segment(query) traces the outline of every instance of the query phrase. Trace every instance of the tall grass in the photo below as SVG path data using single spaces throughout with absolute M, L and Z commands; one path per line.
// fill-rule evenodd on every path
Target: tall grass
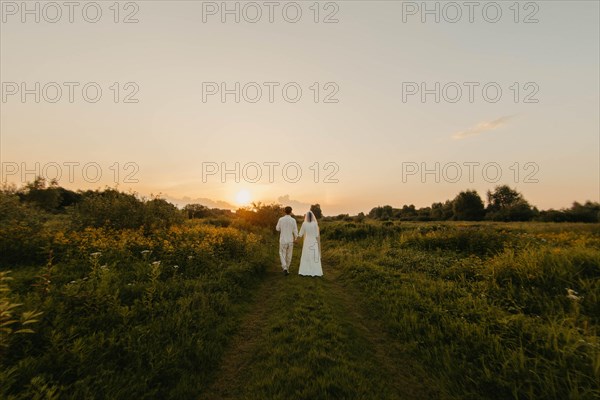
M 63 399 L 192 398 L 198 394 L 219 362 L 229 336 L 235 330 L 242 302 L 249 294 L 273 256 L 261 242 L 261 237 L 234 229 L 192 224 L 156 230 L 149 234 L 133 230 L 110 230 L 102 228 L 90 228 L 77 232 L 58 231 L 52 238 L 53 261 L 42 267 L 23 267 L 16 271 L 12 286 L 15 299 L 29 309 L 37 309 L 43 313 L 32 334 L 14 339 L 0 362 L 0 376 L 4 377 L 0 390 L 0 399 L 59 398 Z
M 600 397 L 600 342 L 598 338 L 600 282 L 600 249 L 596 232 L 587 230 L 568 232 L 537 232 L 522 225 L 513 232 L 505 226 L 463 226 L 450 224 L 444 227 L 417 229 L 401 233 L 378 243 L 371 241 L 339 241 L 329 246 L 324 255 L 324 264 L 334 264 L 343 271 L 343 281 L 361 290 L 365 301 L 385 324 L 390 333 L 443 383 L 449 394 L 462 399 L 533 399 L 548 398 L 591 399 Z

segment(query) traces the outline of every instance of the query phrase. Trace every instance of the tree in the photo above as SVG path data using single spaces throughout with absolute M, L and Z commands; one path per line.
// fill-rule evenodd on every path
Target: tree
M 89 190 L 82 193 L 82 198 L 81 202 L 77 204 L 74 210 L 76 224 L 82 227 L 108 227 L 116 229 L 135 229 L 144 225 L 144 205 L 134 194 L 124 193 L 114 189 L 107 188 L 104 192 L 99 190 L 93 191 Z
M 201 218 L 208 216 L 210 212 L 209 208 L 203 205 L 199 204 L 187 204 L 183 209 L 188 219 Z
M 485 214 L 484 204 L 478 193 L 474 190 L 472 191 L 468 190 L 459 193 L 453 201 L 453 219 L 458 220 L 475 221 L 482 220 Z
M 516 204 L 523 199 L 522 195 L 517 191 L 512 189 L 507 185 L 500 185 L 495 188 L 493 193 L 488 190 L 487 194 L 488 208 L 492 211 L 498 211 L 502 209 L 507 208 Z
M 243 207 L 236 210 L 236 215 L 245 221 L 253 225 L 271 228 L 274 230 L 278 220 L 281 216 L 285 215 L 283 207 L 279 204 L 264 204 L 260 202 L 254 203 L 254 201 L 250 207 Z
M 432 204 L 430 214 L 430 218 L 433 220 L 448 220 L 452 218 L 454 214 L 452 201 L 447 200 L 443 203 L 439 202 Z
M 544 222 L 564 222 L 568 221 L 568 216 L 566 212 L 561 210 L 548 209 L 550 210 L 545 210 L 541 211 L 537 220 Z
M 416 220 L 419 221 L 429 221 L 432 219 L 431 216 L 431 208 L 429 207 L 422 207 L 424 208 L 420 208 L 415 212 L 417 213 Z
M 497 221 L 526 221 L 531 220 L 535 213 L 531 206 L 523 197 L 520 193 L 506 185 L 500 185 L 495 188 L 494 192 L 487 191 L 488 204 L 486 218 Z
M 143 203 L 143 224 L 147 231 L 159 228 L 167 228 L 182 222 L 183 218 L 176 206 L 160 198 L 156 197 Z
M 34 181 L 26 184 L 24 190 L 20 195 L 21 199 L 24 201 L 35 205 L 46 211 L 52 211 L 57 209 L 60 205 L 62 200 L 60 190 L 59 192 L 57 183 L 54 179 L 48 187 L 46 184 L 46 180 L 39 175 Z
M 17 192 L 22 201 L 37 207 L 45 211 L 52 212 L 57 212 L 64 211 L 66 206 L 71 206 L 79 202 L 82 198 L 81 194 L 66 189 L 59 186 L 57 180 L 52 180 L 48 186 L 45 178 L 38 176 L 34 181 L 26 184 L 22 189 Z
M 370 218 L 377 219 L 386 220 L 392 217 L 393 215 L 393 208 L 389 205 L 384 205 L 386 206 L 381 206 L 375 207 L 370 211 L 368 215 Z
M 567 215 L 570 221 L 577 222 L 598 222 L 599 215 L 600 211 L 600 203 L 595 203 L 588 201 L 584 204 L 574 202 L 571 208 L 567 211 Z
M 364 212 L 359 212 L 355 218 L 356 221 L 359 222 L 363 222 L 365 218 L 365 216 Z
M 322 213 L 321 209 L 320 204 L 316 203 L 318 204 L 311 205 L 310 209 L 318 220 L 322 218 Z

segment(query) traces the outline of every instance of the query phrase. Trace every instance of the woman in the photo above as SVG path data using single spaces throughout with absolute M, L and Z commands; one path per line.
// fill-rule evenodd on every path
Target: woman
M 323 274 L 321 263 L 321 257 L 320 234 L 318 223 L 313 213 L 310 211 L 305 215 L 305 219 L 301 227 L 298 237 L 304 237 L 303 246 L 299 270 L 299 275 L 308 276 L 322 276 Z

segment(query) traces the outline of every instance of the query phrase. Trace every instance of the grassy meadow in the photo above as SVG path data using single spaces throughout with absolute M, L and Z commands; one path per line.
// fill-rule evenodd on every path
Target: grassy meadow
M 48 215 L 27 208 L 15 213 L 13 200 L 4 198 L 0 242 L 3 253 L 0 280 L 0 398 L 5 399 L 494 399 L 596 399 L 600 397 L 600 225 L 579 223 L 417 222 L 381 221 L 321 221 L 324 278 L 298 277 L 297 272 L 301 246 L 296 246 L 291 276 L 284 277 L 278 264 L 277 237 L 272 227 L 256 226 L 247 212 L 218 218 L 176 219 L 164 225 L 164 212 L 154 221 L 159 203 L 151 204 L 138 228 L 81 223 L 81 214 Z
M 374 316 L 382 322 L 394 343 L 421 363 L 449 398 L 474 399 L 592 399 L 600 397 L 600 343 L 597 336 L 600 319 L 600 229 L 599 225 L 522 223 L 429 223 L 362 224 L 348 223 L 332 224 L 324 229 L 324 240 L 329 246 L 324 255 L 326 265 L 339 270 L 342 283 L 359 290 L 361 302 L 366 302 Z M 337 240 L 326 240 L 331 235 Z

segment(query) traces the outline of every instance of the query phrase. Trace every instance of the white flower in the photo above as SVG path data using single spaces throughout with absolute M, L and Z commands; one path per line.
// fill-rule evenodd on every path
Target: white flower
M 176 270 L 180 267 L 178 265 L 174 265 L 173 268 L 174 269 Z
M 101 256 L 102 253 L 100 252 L 94 252 L 89 255 L 94 258 L 99 258 L 97 257 Z
M 567 292 L 567 298 L 568 298 L 575 301 L 579 301 L 584 296 L 578 296 L 578 292 L 575 291 L 569 288 L 566 288 Z
M 151 265 L 155 266 L 159 266 L 161 262 L 162 261 L 153 261 Z

